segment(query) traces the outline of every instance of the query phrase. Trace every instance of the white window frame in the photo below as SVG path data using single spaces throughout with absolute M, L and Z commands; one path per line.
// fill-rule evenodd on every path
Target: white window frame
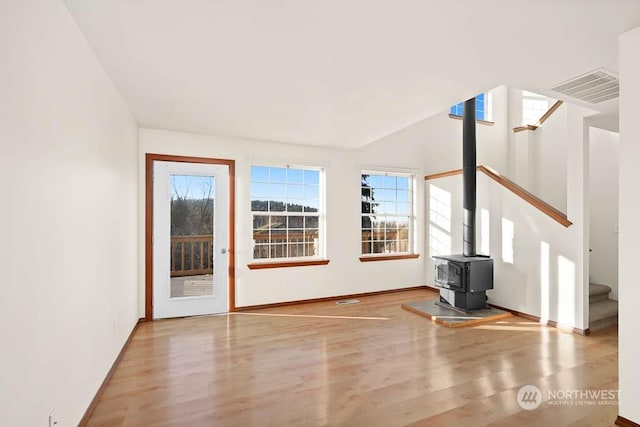
M 270 163 L 252 163 L 250 166 L 249 181 L 250 191 L 250 221 L 251 231 L 250 235 L 251 243 L 251 263 L 257 264 L 264 263 L 283 263 L 303 261 L 313 261 L 326 259 L 325 249 L 326 245 L 326 235 L 325 231 L 326 223 L 325 169 L 323 167 L 303 165 L 294 165 Z M 259 167 L 315 171 L 319 173 L 318 182 L 318 212 L 306 212 L 268 211 L 254 211 L 251 205 L 253 198 L 253 194 L 252 187 L 254 183 L 251 171 L 253 167 Z M 255 247 L 256 243 L 254 237 L 253 220 L 255 215 L 262 216 L 318 216 L 318 235 L 315 255 L 310 255 L 293 257 L 291 256 L 279 257 L 255 258 Z
M 493 91 L 486 91 L 488 92 L 483 92 L 484 96 L 484 119 L 476 119 L 484 122 L 493 122 Z M 461 102 L 456 104 L 455 104 L 449 108 L 449 113 L 453 107 L 465 102 Z M 463 115 L 454 114 L 454 116 L 460 117 Z
M 363 253 L 362 246 L 363 242 L 362 237 L 362 218 L 366 216 L 371 216 L 371 213 L 364 213 L 360 209 L 360 256 L 363 258 L 376 258 L 374 257 L 413 255 L 417 254 L 416 245 L 416 238 L 415 234 L 417 217 L 416 208 L 416 174 L 408 172 L 387 171 L 367 169 L 362 169 L 360 175 L 360 179 L 362 182 L 362 175 L 392 176 L 408 178 L 408 199 L 409 205 L 408 224 L 407 251 L 384 252 L 370 253 Z M 406 215 L 391 215 L 400 218 L 405 218 Z M 362 183 L 360 187 L 362 193 Z
M 535 125 L 545 113 L 549 108 L 552 104 L 552 101 L 546 96 L 526 91 L 522 91 L 522 125 Z M 546 101 L 546 107 L 542 110 L 535 110 L 537 111 L 541 111 L 537 118 L 530 123 L 525 119 L 526 101 Z

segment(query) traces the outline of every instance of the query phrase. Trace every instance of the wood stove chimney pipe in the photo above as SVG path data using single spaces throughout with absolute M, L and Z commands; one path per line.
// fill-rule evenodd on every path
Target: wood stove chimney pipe
M 471 257 L 476 255 L 476 240 L 475 225 L 476 203 L 476 100 L 473 98 L 464 102 L 463 123 L 463 255 Z

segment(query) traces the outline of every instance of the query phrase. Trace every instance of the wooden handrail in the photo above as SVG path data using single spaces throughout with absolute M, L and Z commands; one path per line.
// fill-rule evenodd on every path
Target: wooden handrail
M 565 227 L 573 225 L 567 218 L 566 214 L 563 213 L 549 204 L 543 201 L 520 186 L 487 166 L 479 165 L 476 170 L 482 172 L 487 176 L 511 191 L 518 196 Z M 429 175 L 425 176 L 425 180 L 430 180 L 462 174 L 462 169 L 458 169 L 442 173 Z
M 549 109 L 538 121 L 535 125 L 535 126 L 539 126 L 543 124 L 563 103 L 563 101 L 559 100 L 552 105 Z
M 517 133 L 523 131 L 530 130 L 534 131 L 537 130 L 538 126 L 532 125 L 524 125 L 522 126 L 521 126 L 513 128 L 514 133 Z
M 564 101 L 558 100 L 546 111 L 536 123 L 532 125 L 528 124 L 521 126 L 519 126 L 512 129 L 515 133 L 527 130 L 535 131 L 539 127 L 563 104 Z

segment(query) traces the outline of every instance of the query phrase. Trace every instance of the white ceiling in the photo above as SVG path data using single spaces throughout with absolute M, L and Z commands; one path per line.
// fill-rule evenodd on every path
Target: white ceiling
M 617 72 L 618 35 L 640 25 L 640 0 L 461 0 L 455 1 L 395 0 L 64 0 L 88 41 L 139 122 L 144 127 L 355 149 L 412 124 L 480 92 L 504 84 L 542 93 L 559 82 L 601 67 Z

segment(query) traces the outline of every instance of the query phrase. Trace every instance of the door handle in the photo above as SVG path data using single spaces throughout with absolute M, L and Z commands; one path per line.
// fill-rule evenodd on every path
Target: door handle
M 221 254 L 225 254 L 227 253 L 227 249 L 226 248 L 222 248 L 220 251 Z

